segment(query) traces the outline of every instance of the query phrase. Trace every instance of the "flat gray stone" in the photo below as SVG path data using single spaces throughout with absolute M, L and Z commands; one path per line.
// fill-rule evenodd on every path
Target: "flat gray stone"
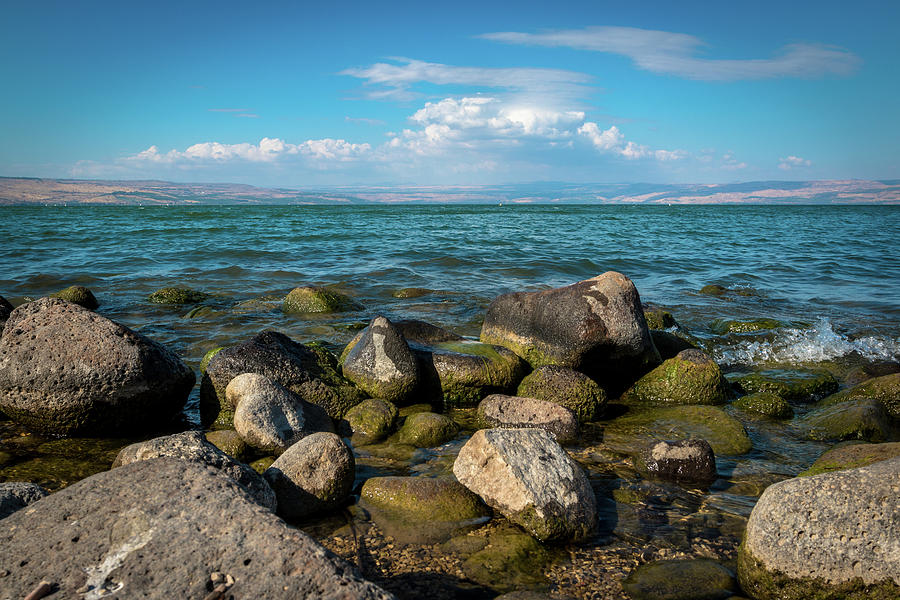
M 489 428 L 538 428 L 548 431 L 562 444 L 577 440 L 579 433 L 578 421 L 572 412 L 559 404 L 534 398 L 494 394 L 485 398 L 478 406 L 478 418 Z

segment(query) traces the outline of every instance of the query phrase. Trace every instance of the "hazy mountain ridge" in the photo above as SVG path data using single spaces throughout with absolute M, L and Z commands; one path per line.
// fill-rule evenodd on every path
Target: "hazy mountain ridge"
M 316 187 L 307 189 L 265 188 L 242 184 L 185 184 L 160 181 L 107 181 L 0 177 L 0 205 L 59 204 L 112 205 L 309 204 L 466 203 L 677 204 L 900 204 L 900 180 L 761 181 L 726 184 L 577 184 L 555 182 L 482 186 L 366 186 Z

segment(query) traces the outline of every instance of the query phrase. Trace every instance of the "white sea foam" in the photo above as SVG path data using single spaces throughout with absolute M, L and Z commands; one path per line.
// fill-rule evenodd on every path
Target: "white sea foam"
M 787 363 L 805 363 L 826 361 L 855 353 L 869 360 L 896 360 L 900 354 L 900 339 L 877 335 L 860 337 L 852 339 L 835 331 L 829 319 L 822 319 L 810 328 L 790 328 L 778 330 L 775 340 L 769 341 L 741 341 L 720 346 L 714 352 L 717 362 L 728 364 L 748 364 L 768 362 Z

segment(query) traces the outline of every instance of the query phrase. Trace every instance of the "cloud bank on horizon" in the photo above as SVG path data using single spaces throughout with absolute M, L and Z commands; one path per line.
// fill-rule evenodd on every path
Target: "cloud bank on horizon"
M 77 159 L 30 167 L 44 176 L 164 178 L 183 181 L 234 181 L 268 185 L 353 182 L 482 183 L 536 180 L 601 181 L 727 181 L 781 177 L 894 177 L 900 165 L 889 151 L 897 147 L 897 111 L 873 114 L 855 108 L 852 87 L 869 85 L 865 70 L 885 58 L 860 54 L 861 41 L 848 48 L 846 40 L 815 35 L 837 27 L 810 27 L 808 36 L 758 32 L 735 26 L 735 36 L 700 26 L 707 35 L 686 33 L 684 29 L 595 24 L 573 28 L 494 28 L 495 20 L 486 19 L 482 31 L 447 34 L 449 42 L 430 44 L 386 32 L 378 37 L 379 54 L 351 48 L 335 51 L 315 70 L 316 88 L 309 61 L 293 75 L 301 82 L 289 88 L 294 103 L 273 98 L 263 79 L 230 86 L 215 78 L 208 84 L 190 86 L 202 100 L 178 106 L 168 125 L 165 114 L 143 126 L 132 116 L 153 99 L 137 98 L 139 75 L 124 93 L 137 106 L 121 118 L 132 118 L 116 141 L 90 148 L 84 138 L 56 141 L 60 149 L 81 142 L 83 147 L 59 153 Z M 284 78 L 286 60 L 270 51 L 290 42 L 268 35 L 268 52 L 259 51 Z M 0 174 L 21 175 L 12 169 L 27 164 L 9 148 L 0 154 Z M 872 147 L 873 160 L 853 154 L 854 147 Z M 311 26 L 334 27 L 328 20 L 313 18 Z M 258 24 L 251 38 L 264 38 L 264 28 Z M 264 70 L 265 63 L 249 60 L 250 67 Z M 238 54 L 222 56 L 219 69 Z M 92 115 L 94 123 L 117 114 Z M 882 135 L 875 143 L 863 136 Z

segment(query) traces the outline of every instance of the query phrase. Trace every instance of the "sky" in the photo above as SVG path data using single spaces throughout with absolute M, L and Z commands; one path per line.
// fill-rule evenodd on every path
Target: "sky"
M 345 185 L 482 185 L 544 181 L 599 183 L 719 183 L 736 181 L 900 178 L 900 34 L 900 1 L 701 2 L 373 2 L 42 2 L 5 2 L 0 23 L 0 175 L 84 179 L 158 179 L 180 182 L 225 182 L 277 187 Z

